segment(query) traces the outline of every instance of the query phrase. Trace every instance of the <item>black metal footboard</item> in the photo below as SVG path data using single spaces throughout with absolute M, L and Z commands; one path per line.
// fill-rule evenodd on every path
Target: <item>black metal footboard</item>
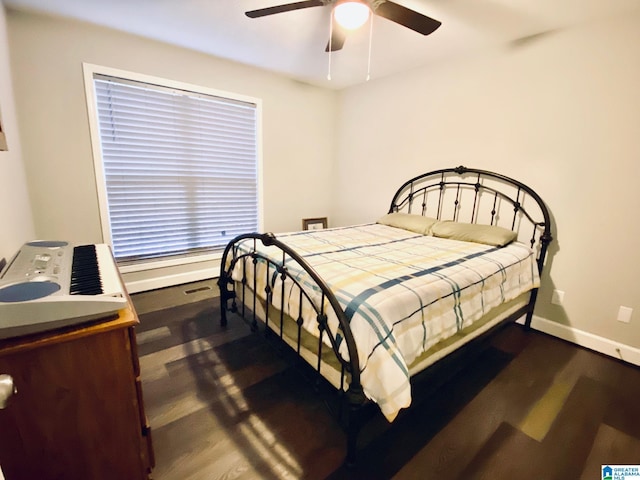
M 327 339 L 340 366 L 340 381 L 339 390 L 344 393 L 348 408 L 346 424 L 348 439 L 346 464 L 355 464 L 357 437 L 361 426 L 359 408 L 367 401 L 360 382 L 359 356 L 347 317 L 334 294 L 313 268 L 297 253 L 270 233 L 251 233 L 238 236 L 227 245 L 223 254 L 218 284 L 220 289 L 221 309 L 221 324 L 226 327 L 228 310 L 245 316 L 245 306 L 249 303 L 252 329 L 258 329 L 257 307 L 262 298 L 265 311 L 265 326 L 284 336 L 285 315 L 285 290 L 287 282 L 291 282 L 297 288 L 298 302 L 297 311 L 289 312 L 288 316 L 294 319 L 297 325 L 296 351 L 299 355 L 302 347 L 303 327 L 303 306 L 313 309 L 317 323 L 317 365 L 312 365 L 321 376 L 323 350 L 330 348 L 324 343 Z M 305 287 L 291 274 L 288 266 L 293 262 L 315 281 L 314 292 Z M 258 244 L 279 249 L 281 255 L 277 262 L 258 250 Z M 329 308 L 338 320 L 338 331 L 332 331 L 328 326 Z M 348 358 L 344 359 L 339 350 L 338 334 L 347 345 Z M 280 305 L 272 305 L 275 288 L 281 288 Z M 271 308 L 277 311 L 277 325 L 269 325 Z M 242 273 L 233 278 L 233 271 L 242 268 Z M 264 276 L 262 282 L 258 279 L 259 269 Z

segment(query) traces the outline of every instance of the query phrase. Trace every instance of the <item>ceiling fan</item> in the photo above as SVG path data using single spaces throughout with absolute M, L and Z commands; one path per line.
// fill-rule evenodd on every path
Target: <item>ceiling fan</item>
M 336 7 L 348 3 L 357 3 L 366 7 L 374 14 L 406 27 L 423 35 L 429 35 L 441 26 L 441 22 L 389 0 L 306 0 L 244 12 L 249 18 L 257 18 L 280 13 L 313 7 L 326 6 Z M 348 30 L 336 24 L 331 27 L 331 38 L 328 43 L 325 51 L 336 51 L 343 48 Z M 334 18 L 332 14 L 332 23 Z

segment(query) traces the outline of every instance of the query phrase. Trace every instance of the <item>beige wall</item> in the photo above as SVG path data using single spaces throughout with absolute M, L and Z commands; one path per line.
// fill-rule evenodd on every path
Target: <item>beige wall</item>
M 342 91 L 338 144 L 335 201 L 332 215 L 340 225 L 373 220 L 385 212 L 396 187 L 404 180 L 432 169 L 463 164 L 497 171 L 518 179 L 536 189 L 549 206 L 555 221 L 555 239 L 549 261 L 550 273 L 543 286 L 536 314 L 552 321 L 635 347 L 640 347 L 640 283 L 638 279 L 640 224 L 638 217 L 640 207 L 640 13 L 552 33 L 519 48 L 508 48 L 395 76 Z M 630 325 L 615 321 L 619 305 L 633 307 L 634 314 Z M 566 291 L 563 308 L 549 304 L 553 288 Z
M 32 239 L 35 235 L 25 176 L 22 159 L 21 146 L 14 102 L 12 81 L 10 73 L 9 48 L 7 34 L 7 24 L 4 6 L 0 1 L 0 117 L 9 149 L 5 151 L 0 151 L 0 258 L 10 259 L 26 239 Z
M 40 238 L 65 239 L 75 243 L 98 243 L 102 240 L 87 114 L 82 66 L 84 62 L 185 82 L 262 99 L 263 105 L 264 229 L 276 232 L 300 229 L 302 217 L 328 216 L 332 170 L 334 128 L 337 111 L 337 96 L 335 92 L 294 81 L 282 76 L 180 48 L 84 23 L 10 10 L 7 14 L 16 105 L 20 113 L 20 124 L 23 135 L 23 147 L 37 234 Z M 128 283 L 142 281 L 150 275 L 177 275 L 177 279 L 193 279 L 181 276 L 195 266 L 187 266 L 156 272 L 126 275 Z M 206 267 L 210 276 L 214 266 Z

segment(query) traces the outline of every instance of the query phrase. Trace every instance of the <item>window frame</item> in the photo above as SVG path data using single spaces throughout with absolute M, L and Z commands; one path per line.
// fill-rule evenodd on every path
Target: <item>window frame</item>
M 96 95 L 94 84 L 94 75 L 103 75 L 175 89 L 191 91 L 198 94 L 211 95 L 254 104 L 256 109 L 257 176 L 258 184 L 257 200 L 258 213 L 258 230 L 263 231 L 263 200 L 264 190 L 263 185 L 262 150 L 262 99 L 169 79 L 108 67 L 83 62 L 83 71 L 90 135 L 100 219 L 102 242 L 114 247 L 112 242 L 104 164 L 102 154 Z M 198 253 L 181 255 L 170 258 L 150 259 L 118 266 L 122 273 L 136 272 L 214 260 L 219 260 L 222 255 L 221 251 L 207 253 Z

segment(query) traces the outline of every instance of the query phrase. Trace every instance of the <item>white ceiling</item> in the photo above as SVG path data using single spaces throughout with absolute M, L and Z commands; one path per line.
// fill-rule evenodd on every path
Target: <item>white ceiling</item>
M 302 81 L 330 88 L 339 89 L 366 81 L 369 40 L 368 27 L 352 33 L 347 39 L 343 50 L 333 53 L 331 57 L 332 80 L 328 81 L 329 54 L 324 52 L 329 36 L 330 7 L 315 7 L 254 19 L 244 16 L 245 11 L 294 2 L 289 0 L 1 0 L 7 7 L 36 11 L 83 20 L 278 72 Z M 424 65 L 453 56 L 467 55 L 479 50 L 517 44 L 521 40 L 586 22 L 604 20 L 609 17 L 640 9 L 640 0 L 395 0 L 400 4 L 441 21 L 443 25 L 431 35 L 423 36 L 381 17 L 374 18 L 371 60 L 371 78 L 377 78 Z

